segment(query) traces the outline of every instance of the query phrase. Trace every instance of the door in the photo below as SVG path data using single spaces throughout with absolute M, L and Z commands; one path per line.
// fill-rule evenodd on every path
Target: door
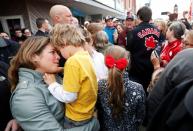
M 20 15 L 16 16 L 8 16 L 0 17 L 0 21 L 2 26 L 3 31 L 7 32 L 12 38 L 14 34 L 14 30 L 20 28 L 20 29 L 25 27 L 24 24 L 23 17 Z M 0 29 L 1 31 L 1 27 L 0 25 Z

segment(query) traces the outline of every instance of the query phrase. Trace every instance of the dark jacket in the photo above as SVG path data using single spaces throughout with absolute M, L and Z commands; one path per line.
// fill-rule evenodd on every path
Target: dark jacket
M 19 48 L 19 44 L 12 40 L 9 40 L 0 38 L 0 61 L 2 61 L 8 64 L 9 64 L 11 59 L 17 52 Z
M 0 101 L 1 105 L 0 112 L 0 130 L 3 131 L 5 128 L 8 122 L 8 121 L 12 119 L 12 117 L 9 104 L 9 100 L 11 95 L 10 86 L 7 75 L 8 67 L 9 67 L 8 64 L 4 63 L 5 62 L 0 61 Z
M 40 30 L 38 30 L 35 35 L 36 36 L 45 36 L 45 37 L 49 36 L 49 33 L 48 32 L 44 32 Z
M 24 42 L 27 38 L 27 37 L 23 35 L 20 37 L 15 36 L 11 39 L 17 42 L 18 43 Z
M 193 87 L 191 86 L 188 92 L 184 98 L 180 103 L 172 112 L 172 113 L 168 119 L 166 123 L 167 123 L 168 129 L 168 131 L 192 131 L 193 129 L 193 109 L 192 107 L 193 103 L 192 105 L 193 93 Z
M 153 90 L 152 91 L 149 95 L 147 101 L 147 116 L 149 123 L 148 127 L 148 131 L 154 130 L 158 131 L 162 129 L 164 131 L 169 129 L 167 124 L 166 126 L 166 121 L 170 121 L 169 120 L 172 114 L 184 99 L 185 96 L 187 92 L 193 84 L 193 76 L 192 78 L 193 70 L 193 60 L 192 62 L 193 49 L 186 49 L 186 50 L 179 52 L 174 58 L 167 66 L 165 70 L 162 74 L 160 78 L 157 82 Z
M 156 44 L 152 42 L 155 40 L 159 41 L 160 33 L 158 29 L 153 25 L 145 22 L 143 22 L 141 23 L 133 29 L 133 31 L 127 34 L 127 50 L 129 50 L 131 54 L 131 67 L 129 71 L 130 76 L 131 80 L 133 80 L 143 85 L 145 91 L 149 84 L 153 70 L 153 66 L 150 60 L 150 57 L 153 50 L 156 46 Z
M 163 99 L 158 107 L 155 112 L 152 118 L 149 122 L 149 124 L 147 130 L 148 131 L 178 131 L 174 129 L 182 124 L 183 123 L 179 123 L 177 122 L 180 122 L 179 119 L 180 117 L 181 119 L 187 114 L 184 114 L 188 111 L 185 111 L 183 101 L 187 92 L 193 84 L 193 82 L 188 85 L 184 87 L 179 86 L 172 89 L 169 92 Z M 176 123 L 178 123 L 179 124 L 177 125 L 173 124 Z M 152 112 L 151 112 L 152 114 L 154 113 Z M 156 108 L 155 106 L 154 108 Z

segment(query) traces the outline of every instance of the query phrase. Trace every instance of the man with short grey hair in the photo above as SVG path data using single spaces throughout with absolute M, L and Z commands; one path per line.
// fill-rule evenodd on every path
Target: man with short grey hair
M 51 7 L 50 12 L 50 16 L 54 25 L 58 23 L 63 24 L 71 24 L 73 23 L 73 19 L 72 14 L 69 8 L 63 5 L 55 5 Z

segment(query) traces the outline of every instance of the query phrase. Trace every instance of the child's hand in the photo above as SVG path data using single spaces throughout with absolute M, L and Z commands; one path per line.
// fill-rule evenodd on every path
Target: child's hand
M 58 67 L 57 73 L 63 72 L 64 68 L 62 67 Z
M 116 44 L 118 37 L 118 33 L 116 29 L 113 35 L 114 39 L 114 41 Z
M 162 60 L 162 63 L 164 67 L 169 63 L 165 60 Z
M 51 74 L 45 73 L 43 77 L 44 80 L 46 84 L 50 85 L 51 84 L 55 82 L 56 82 L 55 74 Z

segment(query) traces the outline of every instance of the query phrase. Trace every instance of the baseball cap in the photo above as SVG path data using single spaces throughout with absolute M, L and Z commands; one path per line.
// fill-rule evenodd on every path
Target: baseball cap
M 114 22 L 119 20 L 119 19 L 115 17 L 115 19 L 114 17 L 112 21 Z
M 105 17 L 105 22 L 106 22 L 111 19 L 113 19 L 113 17 L 109 15 Z

